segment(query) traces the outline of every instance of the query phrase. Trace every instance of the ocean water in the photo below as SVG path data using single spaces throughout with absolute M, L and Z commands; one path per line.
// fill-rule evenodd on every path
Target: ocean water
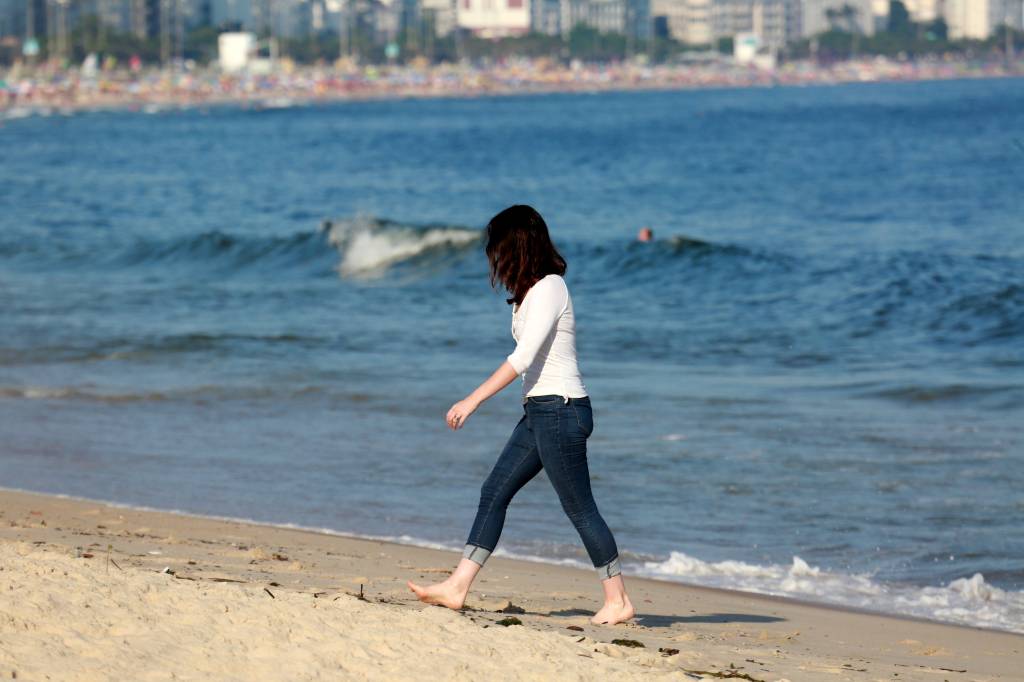
M 0 128 L 0 486 L 460 548 L 469 530 L 480 485 L 522 410 L 516 385 L 489 402 L 458 433 L 447 430 L 442 415 L 501 362 L 513 347 L 504 295 L 489 289 L 480 236 L 487 218 L 511 203 L 531 203 L 544 214 L 569 264 L 567 279 L 576 305 L 581 366 L 596 412 L 589 457 L 598 505 L 616 533 L 627 572 L 1024 632 L 1024 79 L 797 88 L 366 102 L 263 111 L 229 108 L 20 119 Z M 510 510 L 500 553 L 586 565 L 584 550 L 543 474 L 521 491 Z M 653 244 L 632 241 L 644 224 L 656 230 Z

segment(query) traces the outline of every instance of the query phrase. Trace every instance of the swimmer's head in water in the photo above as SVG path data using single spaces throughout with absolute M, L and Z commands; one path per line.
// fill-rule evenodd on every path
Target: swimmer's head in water
M 637 240 L 643 242 L 653 241 L 653 232 L 651 228 L 645 226 L 640 229 L 637 236 Z
M 565 275 L 567 264 L 552 242 L 545 221 L 535 209 L 526 205 L 513 205 L 494 216 L 487 225 L 485 251 L 489 262 L 491 286 L 495 286 L 499 283 L 512 295 L 506 300 L 510 303 L 521 303 L 527 292 L 537 281 L 549 274 Z

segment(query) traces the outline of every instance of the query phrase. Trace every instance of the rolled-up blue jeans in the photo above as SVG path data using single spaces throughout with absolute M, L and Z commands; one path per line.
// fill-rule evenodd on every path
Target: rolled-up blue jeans
M 482 565 L 496 547 L 504 524 L 507 507 L 517 492 L 543 469 L 558 495 L 562 508 L 579 533 L 590 559 L 602 580 L 620 574 L 617 545 L 609 528 L 599 512 L 591 491 L 586 444 L 594 425 L 590 397 L 566 399 L 558 395 L 529 396 L 524 404 L 524 412 L 481 489 L 479 505 L 463 556 Z

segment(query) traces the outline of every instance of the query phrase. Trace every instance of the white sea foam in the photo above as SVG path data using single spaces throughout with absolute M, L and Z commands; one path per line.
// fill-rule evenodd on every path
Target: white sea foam
M 0 387 L 0 397 L 20 398 L 32 400 L 49 399 L 70 397 L 74 394 L 74 390 L 70 388 L 60 387 L 25 386 L 23 387 Z
M 355 219 L 330 224 L 328 230 L 328 240 L 342 255 L 337 269 L 342 276 L 368 276 L 379 272 L 388 266 L 417 256 L 433 248 L 446 245 L 459 246 L 470 244 L 480 238 L 480 232 L 467 229 L 450 227 L 419 228 L 380 224 L 372 219 Z
M 939 620 L 962 624 L 1024 633 L 1024 592 L 1003 590 L 987 583 L 979 572 L 968 578 L 961 578 L 939 587 L 923 587 L 875 581 L 870 575 L 830 572 L 810 565 L 799 557 L 794 557 L 791 565 L 760 565 L 736 561 L 706 562 L 681 552 L 672 552 L 668 559 L 658 562 L 646 562 L 636 568 L 644 575 L 695 584 L 803 599 L 812 601 Z
M 105 392 L 72 386 L 40 386 L 28 385 L 26 386 L 0 386 L 0 398 L 8 398 L 30 400 L 76 399 L 94 400 L 110 402 L 124 402 L 138 400 L 158 400 L 163 398 L 162 394 L 156 393 L 147 393 L 133 394 Z
M 82 400 L 115 403 L 149 401 L 157 401 L 166 399 L 168 395 L 158 392 L 152 392 L 130 393 L 105 391 L 82 387 L 66 386 L 0 386 L 0 398 L 7 398 L 27 400 Z

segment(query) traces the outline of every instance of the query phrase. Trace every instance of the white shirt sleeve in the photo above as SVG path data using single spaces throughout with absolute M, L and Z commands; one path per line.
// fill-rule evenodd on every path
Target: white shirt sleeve
M 524 319 L 515 351 L 507 357 L 508 362 L 520 375 L 533 364 L 540 349 L 556 329 L 558 320 L 564 311 L 568 302 L 568 290 L 561 277 L 546 277 L 532 286 L 524 300 Z

